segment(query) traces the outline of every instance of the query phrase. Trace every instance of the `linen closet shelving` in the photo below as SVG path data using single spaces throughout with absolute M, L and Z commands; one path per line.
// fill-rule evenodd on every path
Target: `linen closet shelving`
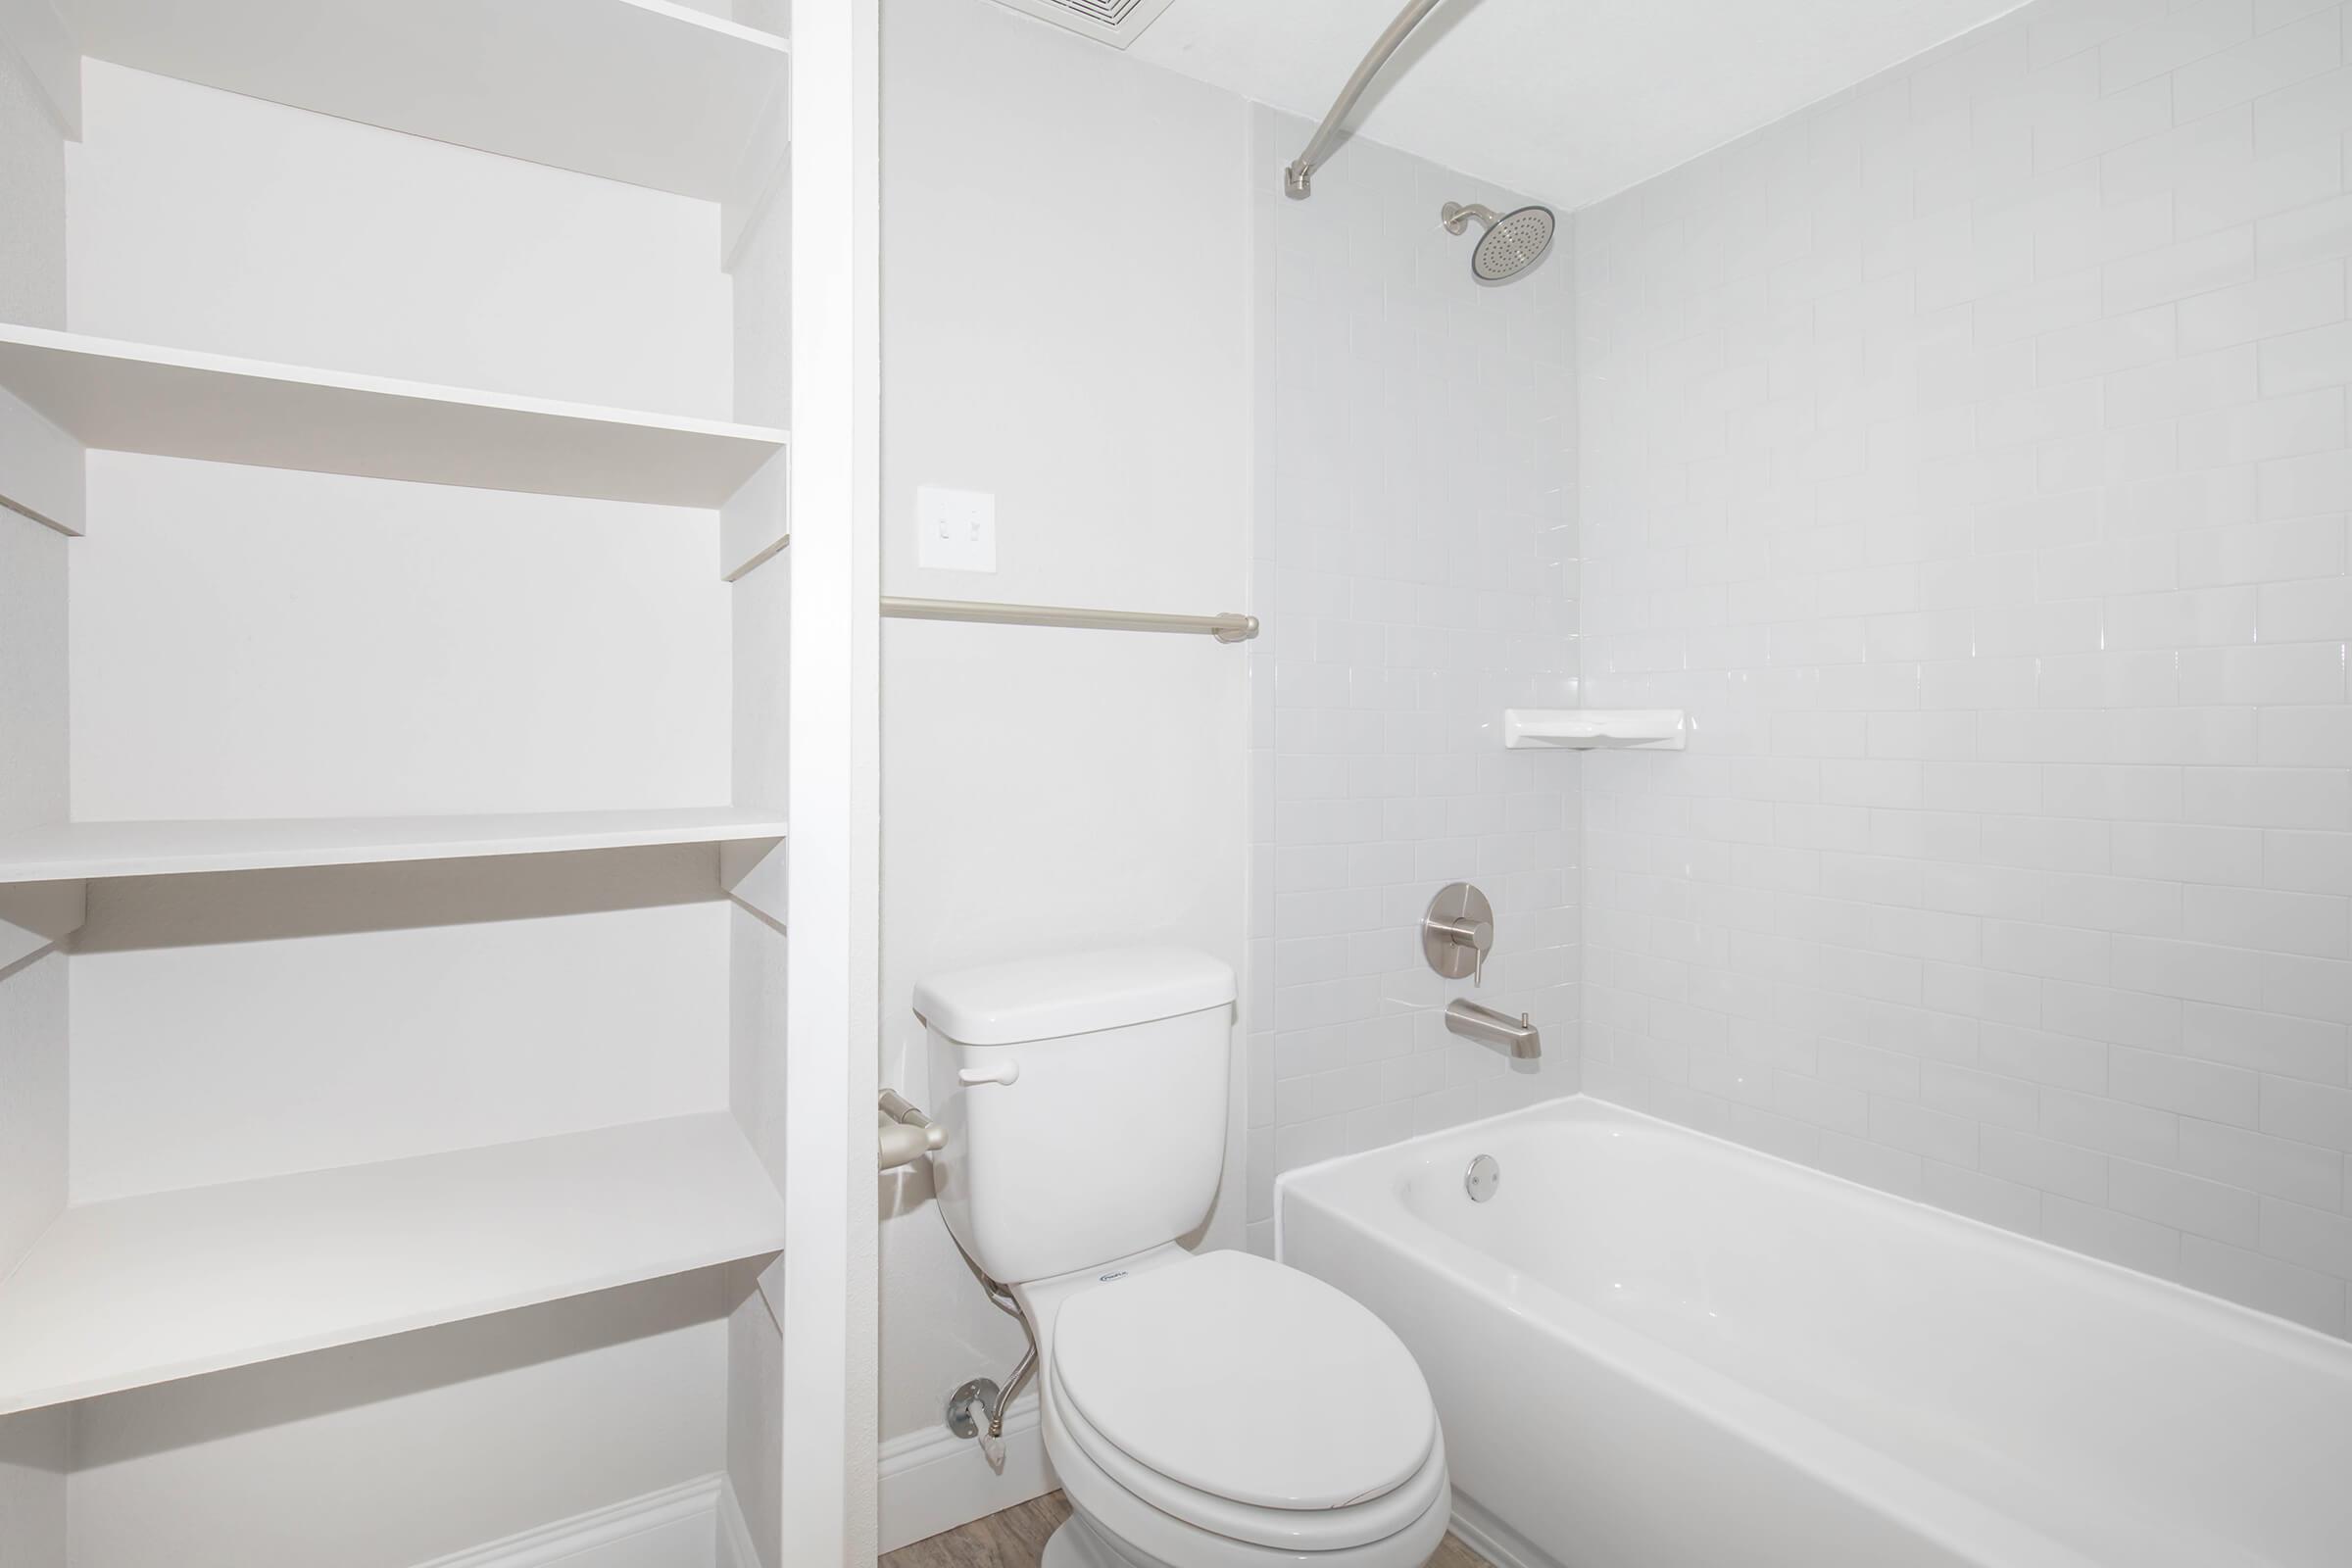
M 788 0 L 0 0 L 0 1560 L 13 1568 L 399 1568 L 562 1561 L 579 1568 L 777 1568 L 780 1331 L 760 1284 L 781 1247 L 790 232 Z

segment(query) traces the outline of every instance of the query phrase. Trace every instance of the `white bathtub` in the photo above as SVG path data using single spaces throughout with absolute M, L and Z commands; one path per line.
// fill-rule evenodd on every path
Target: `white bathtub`
M 1892 1568 L 1902 1564 L 2100 1565 L 2146 1568 L 2352 1564 L 2352 1345 L 1580 1096 L 1284 1177 L 1278 1200 L 1281 1255 L 1369 1304 L 1407 1342 L 1436 1392 L 1457 1490 L 1457 1519 L 1499 1562 L 1588 1568 Z M 1481 1152 L 1500 1162 L 1497 1196 L 1472 1202 L 1462 1175 Z

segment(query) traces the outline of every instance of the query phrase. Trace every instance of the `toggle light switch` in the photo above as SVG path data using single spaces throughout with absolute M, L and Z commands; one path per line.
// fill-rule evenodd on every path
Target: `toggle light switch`
M 918 565 L 927 568 L 994 573 L 997 568 L 994 494 L 925 485 L 917 488 Z

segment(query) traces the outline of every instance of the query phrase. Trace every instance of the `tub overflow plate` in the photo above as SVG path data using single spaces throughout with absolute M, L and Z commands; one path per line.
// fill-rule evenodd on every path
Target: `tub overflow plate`
M 1492 1155 L 1482 1154 L 1475 1157 L 1468 1166 L 1464 1178 L 1465 1191 L 1473 1201 L 1486 1202 L 1494 1196 L 1499 1184 L 1499 1165 Z

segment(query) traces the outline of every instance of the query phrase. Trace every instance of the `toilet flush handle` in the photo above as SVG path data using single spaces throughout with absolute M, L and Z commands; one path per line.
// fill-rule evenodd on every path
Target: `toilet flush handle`
M 986 1084 L 1012 1085 L 1019 1077 L 1018 1061 L 1006 1060 L 998 1064 L 980 1068 L 966 1067 L 958 1071 L 958 1083 L 967 1086 Z

